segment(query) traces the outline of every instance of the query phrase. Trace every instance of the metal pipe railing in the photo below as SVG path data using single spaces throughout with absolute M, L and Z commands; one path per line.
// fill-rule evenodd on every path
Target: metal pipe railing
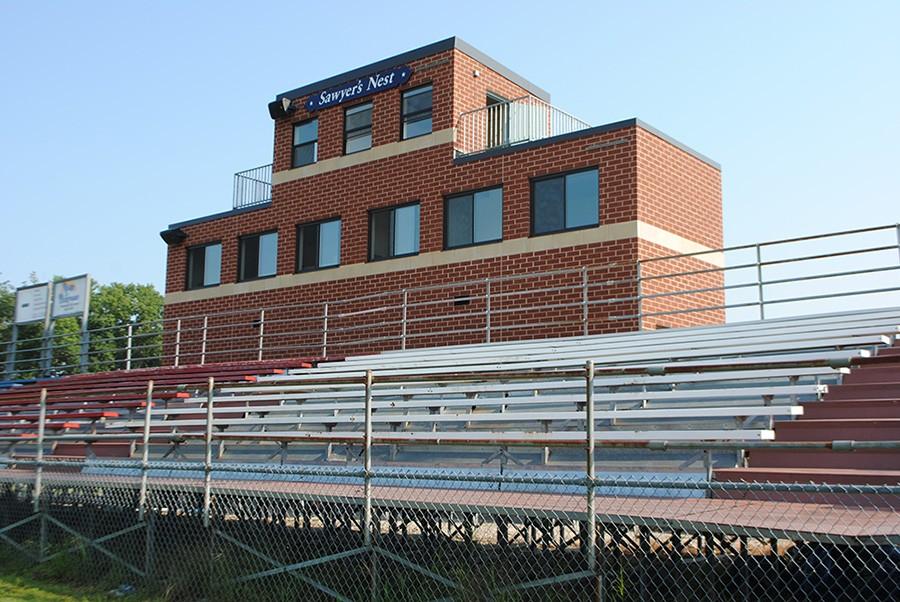
M 589 124 L 533 96 L 524 96 L 512 100 L 493 104 L 473 110 L 461 113 L 458 119 L 456 137 L 456 151 L 461 156 L 482 152 L 494 148 L 505 147 L 574 132 L 590 128 Z
M 270 202 L 272 197 L 272 163 L 233 174 L 234 176 L 233 201 L 233 209 L 249 207 Z
M 633 263 L 622 262 L 498 276 L 379 292 L 357 297 L 168 317 L 90 329 L 87 349 L 76 333 L 41 332 L 38 325 L 21 329 L 16 340 L 3 342 L 0 358 L 7 379 L 43 375 L 45 357 L 53 358 L 52 370 L 59 373 L 79 371 L 85 362 L 92 371 L 284 357 L 294 354 L 326 356 L 331 349 L 349 353 L 367 344 L 378 349 L 404 349 L 433 337 L 465 335 L 467 342 L 491 342 L 501 333 L 522 332 L 561 327 L 583 334 L 600 331 L 604 324 L 622 330 L 660 326 L 662 318 L 682 316 L 678 325 L 723 322 L 732 312 L 755 308 L 758 319 L 768 318 L 766 309 L 799 306 L 808 314 L 808 303 L 837 299 L 876 298 L 900 292 L 900 284 L 882 279 L 840 287 L 847 279 L 878 276 L 900 271 L 900 226 L 893 224 L 674 255 L 641 258 Z M 892 241 L 855 241 L 838 248 L 803 249 L 767 259 L 762 250 L 818 241 L 830 245 L 857 236 L 887 235 Z M 703 260 L 712 253 L 725 257 L 751 251 L 753 258 L 718 264 Z M 797 274 L 772 273 L 792 267 L 803 269 Z M 888 303 L 900 306 L 900 295 Z M 854 259 L 866 261 L 864 265 L 853 265 Z M 793 285 L 801 289 L 783 291 Z

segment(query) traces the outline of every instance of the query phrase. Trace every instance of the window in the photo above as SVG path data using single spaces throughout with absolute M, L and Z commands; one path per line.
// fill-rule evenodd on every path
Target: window
M 536 180 L 532 184 L 532 234 L 543 234 L 597 225 L 599 210 L 598 169 L 592 169 Z
M 369 260 L 375 260 L 415 254 L 419 252 L 419 205 L 416 203 L 403 206 L 377 210 L 370 213 L 370 239 Z
M 448 197 L 445 203 L 445 248 L 453 248 L 502 240 L 502 187 Z
M 340 264 L 341 219 L 333 219 L 319 222 L 299 225 L 297 229 L 297 241 L 296 272 L 305 271 L 336 266 Z
M 345 131 L 344 142 L 344 150 L 345 154 L 349 154 L 369 149 L 372 145 L 372 102 L 349 108 L 345 110 L 345 116 L 344 127 Z
M 293 134 L 292 167 L 297 167 L 314 163 L 317 161 L 317 146 L 318 132 L 317 119 L 312 119 L 294 125 Z
M 432 86 L 428 85 L 403 92 L 402 98 L 402 139 L 407 139 L 431 133 L 432 129 Z
M 277 231 L 241 237 L 239 251 L 239 281 L 245 281 L 272 276 L 276 275 L 277 245 Z
M 214 243 L 188 248 L 187 285 L 187 289 L 195 289 L 219 285 L 221 268 L 221 243 Z

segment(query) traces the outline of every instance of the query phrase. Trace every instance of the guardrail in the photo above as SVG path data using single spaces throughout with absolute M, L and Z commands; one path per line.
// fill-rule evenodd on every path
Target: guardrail
M 591 128 L 589 124 L 533 96 L 524 96 L 505 102 L 501 102 L 460 114 L 457 125 L 456 152 L 461 156 L 482 152 L 493 148 L 509 146 Z
M 351 298 L 163 318 L 88 330 L 90 344 L 82 349 L 79 335 L 57 331 L 45 338 L 38 325 L 24 328 L 17 342 L 4 341 L 0 355 L 7 379 L 80 371 L 82 364 L 92 371 L 308 356 L 337 356 L 355 353 L 461 343 L 475 343 L 683 326 L 900 305 L 900 224 L 881 226 L 735 246 L 698 253 L 665 256 L 552 271 L 506 275 L 421 287 L 412 287 Z
M 271 182 L 272 178 L 272 164 L 268 164 L 240 172 L 234 173 L 233 204 L 234 209 L 249 207 L 270 202 L 272 198 Z

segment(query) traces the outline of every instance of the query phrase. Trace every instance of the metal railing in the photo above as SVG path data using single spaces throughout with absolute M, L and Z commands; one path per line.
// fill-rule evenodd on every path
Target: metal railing
M 249 207 L 270 202 L 272 198 L 272 164 L 270 164 L 234 173 L 233 203 L 233 209 Z
M 0 355 L 7 379 L 41 374 L 107 370 L 309 356 L 340 356 L 356 353 L 462 343 L 476 343 L 696 325 L 878 307 L 900 307 L 900 225 L 890 225 L 742 245 L 708 251 L 541 272 L 503 275 L 479 279 L 395 290 L 348 298 L 170 317 L 89 330 L 89 345 L 84 349 L 77 335 L 56 332 L 46 338 L 38 326 L 25 328 L 16 342 L 3 341 Z
M 498 147 L 505 147 L 591 128 L 589 124 L 533 96 L 525 96 L 513 100 L 494 104 L 460 114 L 457 125 L 455 148 L 458 155 L 462 156 L 481 152 Z

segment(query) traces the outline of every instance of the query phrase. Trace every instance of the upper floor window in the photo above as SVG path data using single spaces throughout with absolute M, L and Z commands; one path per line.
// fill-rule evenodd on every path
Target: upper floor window
M 295 124 L 293 130 L 292 167 L 297 167 L 314 163 L 317 161 L 318 121 L 316 118 Z
M 297 244 L 296 271 L 306 271 L 340 265 L 341 219 L 332 219 L 319 222 L 297 225 Z
M 445 248 L 453 248 L 498 241 L 502 239 L 502 186 L 481 191 L 448 197 L 445 202 Z
M 187 284 L 187 289 L 196 289 L 219 285 L 220 281 L 222 248 L 221 243 L 213 243 L 204 245 L 195 246 L 188 249 Z
M 402 96 L 402 139 L 407 139 L 431 133 L 432 129 L 432 85 L 428 85 L 405 91 Z
M 344 150 L 345 154 L 349 154 L 369 149 L 372 145 L 372 103 L 370 102 L 364 104 L 355 106 L 345 110 L 345 123 Z
M 419 203 L 370 211 L 370 231 L 369 260 L 375 260 L 416 254 L 419 250 Z
M 594 226 L 599 223 L 599 174 L 597 168 L 538 179 L 532 182 L 532 234 L 542 234 Z
M 239 281 L 245 281 L 272 276 L 276 275 L 277 255 L 277 232 L 269 232 L 240 237 L 239 244 Z

